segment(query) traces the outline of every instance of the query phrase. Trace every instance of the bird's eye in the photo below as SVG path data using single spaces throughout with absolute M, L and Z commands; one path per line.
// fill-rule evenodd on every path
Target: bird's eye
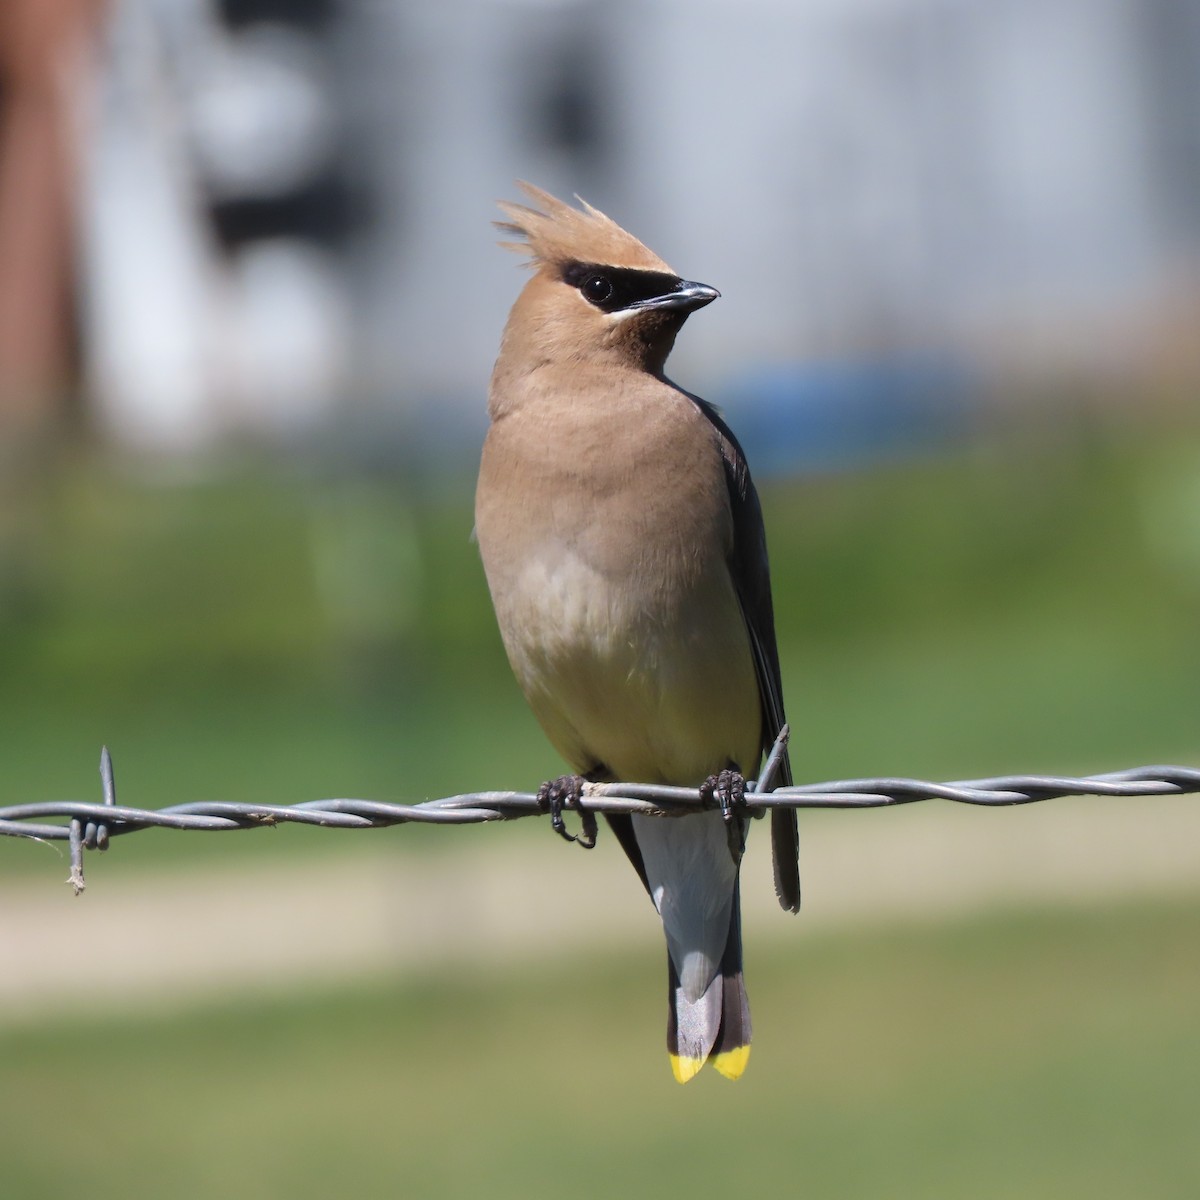
M 581 286 L 581 291 L 587 300 L 596 305 L 602 305 L 611 298 L 614 290 L 612 282 L 606 276 L 598 274 L 591 274 L 586 278 Z

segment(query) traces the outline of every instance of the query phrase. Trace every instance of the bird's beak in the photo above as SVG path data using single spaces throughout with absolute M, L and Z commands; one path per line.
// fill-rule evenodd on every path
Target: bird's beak
M 717 289 L 701 283 L 682 280 L 667 293 L 639 301 L 629 307 L 639 310 L 653 309 L 678 311 L 689 313 L 710 303 L 719 297 L 720 293 Z

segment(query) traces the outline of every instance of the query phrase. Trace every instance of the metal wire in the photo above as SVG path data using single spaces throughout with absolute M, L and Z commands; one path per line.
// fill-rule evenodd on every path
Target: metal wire
M 435 799 L 414 805 L 345 798 L 306 801 L 286 806 L 223 801 L 205 801 L 144 810 L 117 804 L 111 756 L 106 746 L 101 753 L 102 802 L 48 801 L 0 807 L 0 836 L 69 841 L 71 852 L 71 883 L 77 894 L 84 889 L 83 850 L 106 850 L 112 837 L 150 828 L 221 831 L 296 823 L 343 829 L 380 828 L 406 823 L 467 824 L 510 820 L 546 813 L 547 807 L 534 792 L 482 791 Z M 1151 766 L 1081 777 L 1021 775 L 943 783 L 903 778 L 867 778 L 771 788 L 789 733 L 783 728 L 758 779 L 750 787 L 750 810 L 755 816 L 770 808 L 861 809 L 887 807 L 935 799 L 987 807 L 1020 805 L 1069 796 L 1142 797 L 1200 793 L 1200 770 L 1176 766 Z M 718 804 L 696 788 L 630 783 L 585 784 L 574 810 L 593 813 L 625 813 L 672 816 Z M 54 817 L 69 819 L 66 824 L 43 822 Z

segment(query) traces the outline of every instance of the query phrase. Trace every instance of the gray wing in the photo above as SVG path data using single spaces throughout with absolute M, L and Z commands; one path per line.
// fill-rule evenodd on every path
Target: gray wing
M 785 722 L 781 676 L 775 632 L 766 541 L 760 502 L 741 446 L 715 406 L 686 392 L 713 426 L 721 449 L 734 525 L 734 546 L 730 567 L 753 652 L 762 712 L 762 748 L 769 751 Z M 772 846 L 775 889 L 782 908 L 797 913 L 800 906 L 797 817 L 795 810 L 778 808 L 771 811 Z M 793 782 L 789 758 L 785 751 L 776 781 L 785 787 Z

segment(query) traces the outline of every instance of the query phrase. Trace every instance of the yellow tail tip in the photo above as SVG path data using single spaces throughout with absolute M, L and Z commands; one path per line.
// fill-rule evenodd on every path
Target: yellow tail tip
M 750 1053 L 750 1045 L 744 1045 L 722 1053 L 714 1055 L 712 1060 L 715 1069 L 723 1076 L 731 1080 L 739 1078 L 747 1066 Z
M 675 1079 L 681 1084 L 689 1082 L 703 1067 L 705 1060 L 697 1058 L 668 1054 Z
M 722 1053 L 712 1055 L 710 1060 L 668 1054 L 675 1079 L 682 1084 L 687 1083 L 697 1075 L 707 1061 L 711 1061 L 718 1073 L 730 1080 L 739 1078 L 747 1067 L 750 1051 L 749 1045 L 744 1045 Z

